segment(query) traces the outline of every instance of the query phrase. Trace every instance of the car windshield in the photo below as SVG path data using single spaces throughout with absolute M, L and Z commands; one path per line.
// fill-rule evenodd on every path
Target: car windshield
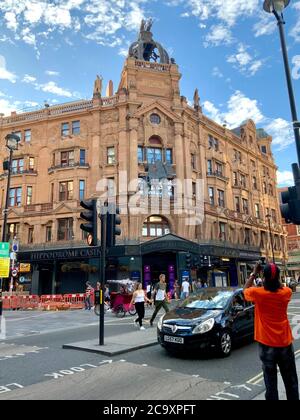
M 204 292 L 192 297 L 188 300 L 183 303 L 183 307 L 194 309 L 221 309 L 219 310 L 225 309 L 229 301 L 233 295 L 232 291 L 216 290 L 210 291 Z

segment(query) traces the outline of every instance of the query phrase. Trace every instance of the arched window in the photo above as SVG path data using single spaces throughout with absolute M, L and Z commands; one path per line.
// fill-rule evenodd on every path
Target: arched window
M 150 216 L 144 223 L 142 231 L 142 236 L 145 237 L 159 237 L 167 234 L 170 233 L 170 227 L 168 221 L 164 217 L 158 216 Z

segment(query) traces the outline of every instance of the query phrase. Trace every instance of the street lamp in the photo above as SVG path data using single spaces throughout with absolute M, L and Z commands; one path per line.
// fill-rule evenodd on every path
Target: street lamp
M 288 58 L 287 49 L 285 40 L 284 27 L 285 23 L 283 15 L 283 11 L 289 4 L 291 0 L 265 0 L 263 6 L 264 10 L 269 13 L 273 13 L 277 19 L 279 30 L 282 50 L 284 63 L 287 82 L 290 104 L 292 116 L 293 123 L 294 135 L 296 144 L 298 159 L 298 165 L 293 163 L 293 170 L 295 182 L 297 184 L 296 180 L 299 179 L 300 151 L 300 135 L 299 131 L 300 127 L 300 123 L 298 120 L 295 99 L 293 90 L 292 81 Z
M 273 263 L 275 264 L 274 248 L 273 237 L 271 230 L 271 223 L 270 218 L 271 220 L 271 215 L 269 214 L 267 214 L 266 217 L 268 220 L 269 233 L 271 242 L 272 255 Z
M 18 145 L 20 141 L 20 137 L 16 134 L 14 133 L 10 133 L 12 134 L 8 134 L 5 138 L 6 142 L 6 147 L 8 148 L 9 152 L 9 159 L 7 163 L 4 167 L 8 171 L 7 182 L 6 198 L 4 212 L 4 217 L 2 231 L 2 242 L 6 242 L 7 240 L 7 217 L 9 201 L 9 197 L 10 181 L 11 171 L 12 161 L 13 151 L 18 149 Z

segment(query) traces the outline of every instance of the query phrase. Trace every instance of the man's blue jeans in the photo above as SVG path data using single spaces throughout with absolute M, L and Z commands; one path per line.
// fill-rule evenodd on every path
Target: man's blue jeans
M 278 365 L 286 390 L 287 400 L 299 400 L 298 378 L 297 375 L 295 360 L 293 345 L 286 347 L 279 348 L 273 347 L 269 347 L 259 343 L 259 348 L 260 358 L 263 364 L 263 370 L 266 389 L 266 395 L 265 393 L 266 400 L 279 400 L 277 377 L 277 367 Z

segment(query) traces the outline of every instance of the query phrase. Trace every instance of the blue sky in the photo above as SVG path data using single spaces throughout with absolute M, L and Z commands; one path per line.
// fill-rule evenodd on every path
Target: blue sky
M 263 0 L 42 0 L 0 0 L 0 112 L 7 114 L 14 110 L 26 110 L 36 106 L 43 106 L 45 100 L 52 104 L 91 98 L 94 80 L 98 73 L 104 77 L 104 89 L 110 78 L 117 89 L 124 60 L 131 42 L 136 39 L 141 19 L 150 17 L 154 19 L 153 31 L 155 39 L 162 44 L 175 59 L 183 76 L 181 82 L 181 94 L 192 100 L 194 89 L 198 87 L 205 114 L 223 124 L 225 120 L 230 128 L 237 126 L 247 118 L 251 118 L 273 136 L 273 150 L 279 170 L 279 185 L 288 185 L 292 183 L 291 164 L 297 160 L 293 134 L 290 122 L 291 118 L 278 32 L 275 17 L 262 11 Z M 300 1 L 292 0 L 285 11 L 287 43 L 299 118 L 300 110 Z

